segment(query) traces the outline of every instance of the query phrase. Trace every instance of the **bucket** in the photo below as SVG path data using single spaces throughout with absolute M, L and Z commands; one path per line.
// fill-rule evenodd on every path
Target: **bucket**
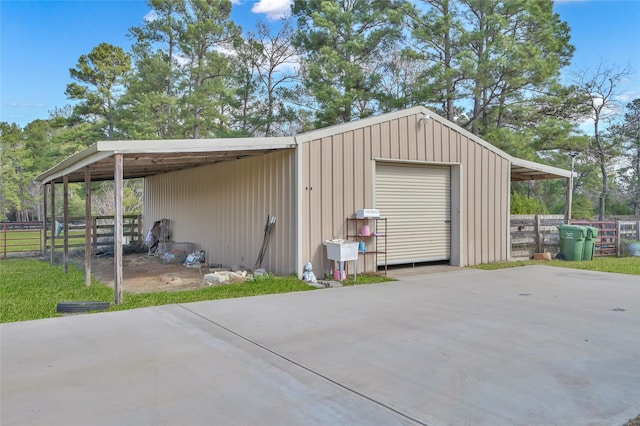
M 364 236 L 369 236 L 371 235 L 371 231 L 369 225 L 363 225 L 361 229 L 361 235 Z
M 339 269 L 335 269 L 334 272 L 334 279 L 340 281 L 346 280 L 346 271 L 344 270 L 340 271 Z M 341 278 L 340 274 L 341 276 L 340 272 L 342 272 L 342 278 Z
M 359 244 L 358 250 L 363 253 L 367 252 L 366 251 L 366 245 L 364 241 L 360 241 Z

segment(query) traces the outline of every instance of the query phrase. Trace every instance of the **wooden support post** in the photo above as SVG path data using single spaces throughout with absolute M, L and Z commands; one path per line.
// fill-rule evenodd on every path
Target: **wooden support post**
M 51 189 L 51 252 L 50 261 L 52 265 L 55 264 L 55 240 L 57 228 L 56 224 L 55 213 L 55 181 L 51 181 L 50 187 Z
M 123 264 L 122 262 L 123 252 L 122 244 L 123 238 L 123 154 L 114 154 L 114 183 L 115 203 L 114 226 L 114 277 L 115 305 L 121 304 L 123 291 L 122 286 L 122 280 L 123 276 L 122 272 Z
M 92 211 L 91 196 L 91 176 L 89 167 L 85 167 L 84 171 L 85 185 L 85 263 L 85 269 L 84 282 L 85 286 L 89 286 L 91 283 L 92 249 L 92 244 L 91 240 L 92 230 L 92 216 L 91 209 Z
M 69 207 L 68 190 L 69 192 L 68 183 L 68 176 L 64 175 L 63 178 L 63 187 L 64 191 L 63 198 L 63 239 L 64 237 L 63 246 L 63 267 L 64 273 L 68 273 L 68 266 L 69 234 L 68 230 L 69 226 Z
M 47 254 L 47 214 L 48 214 L 47 209 L 47 184 L 43 185 L 43 234 L 44 232 L 43 239 L 43 254 L 46 258 Z

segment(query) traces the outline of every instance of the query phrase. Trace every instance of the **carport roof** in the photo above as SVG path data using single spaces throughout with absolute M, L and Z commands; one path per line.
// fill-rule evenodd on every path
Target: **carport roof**
M 511 180 L 514 181 L 540 180 L 545 179 L 568 178 L 571 176 L 571 171 L 566 170 L 514 157 L 511 157 Z
M 252 156 L 260 155 L 277 150 L 295 148 L 295 140 L 292 136 L 279 138 L 191 139 L 173 140 L 101 141 L 69 157 L 37 177 L 36 181 L 44 184 L 58 179 L 66 175 L 71 183 L 84 181 L 84 167 L 89 167 L 92 181 L 112 180 L 114 176 L 114 154 L 123 154 L 124 165 L 123 170 L 123 177 L 127 179 L 144 177 L 167 172 L 195 167 Z
M 298 144 L 320 139 L 324 135 L 358 129 L 402 117 L 420 114 L 427 116 L 464 135 L 510 161 L 511 165 L 511 181 L 517 181 L 566 178 L 571 177 L 571 172 L 567 170 L 513 157 L 468 131 L 421 106 L 363 119 L 301 134 L 295 137 L 201 139 L 105 141 L 98 142 L 88 148 L 69 157 L 37 177 L 35 181 L 45 184 L 67 175 L 69 182 L 84 182 L 84 166 L 89 168 L 92 181 L 112 180 L 114 175 L 114 154 L 123 154 L 124 165 L 122 174 L 125 179 L 137 178 L 259 155 L 283 149 L 292 149 Z

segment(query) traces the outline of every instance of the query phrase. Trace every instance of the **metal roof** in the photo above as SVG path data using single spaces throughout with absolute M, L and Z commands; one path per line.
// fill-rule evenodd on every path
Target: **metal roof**
M 292 137 L 262 138 L 193 139 L 104 141 L 98 142 L 88 148 L 69 157 L 37 177 L 36 181 L 44 184 L 66 175 L 70 182 L 84 182 L 84 167 L 89 167 L 92 181 L 112 180 L 114 175 L 114 154 L 123 153 L 125 179 L 136 178 L 217 163 L 223 161 L 230 161 L 250 156 L 261 155 L 278 150 L 295 148 L 297 144 L 310 142 L 333 134 L 362 128 L 401 117 L 417 114 L 423 114 L 462 134 L 511 162 L 511 177 L 512 181 L 564 178 L 570 177 L 570 171 L 513 157 L 468 131 L 421 106 L 385 114 L 308 132 Z
M 212 139 L 154 140 L 119 141 L 101 141 L 69 157 L 37 177 L 36 181 L 44 184 L 66 175 L 71 183 L 84 181 L 84 167 L 89 167 L 92 181 L 112 180 L 114 176 L 114 154 L 122 153 L 124 162 L 123 173 L 125 179 L 138 178 L 172 171 L 185 169 L 264 154 L 277 150 L 295 148 L 295 139 L 291 137 L 283 138 L 248 138 Z
M 506 159 L 511 162 L 511 181 L 569 178 L 572 173 L 567 170 L 530 161 L 517 158 L 510 155 L 458 125 L 444 118 L 423 106 L 417 106 L 408 109 L 370 117 L 356 121 L 342 124 L 312 131 L 296 136 L 297 143 L 306 143 L 341 132 L 363 128 L 402 117 L 419 114 L 439 122 L 445 126 L 452 129 Z
M 571 171 L 530 161 L 521 159 L 515 157 L 511 157 L 511 180 L 516 181 L 539 180 L 544 179 L 567 178 L 571 177 Z

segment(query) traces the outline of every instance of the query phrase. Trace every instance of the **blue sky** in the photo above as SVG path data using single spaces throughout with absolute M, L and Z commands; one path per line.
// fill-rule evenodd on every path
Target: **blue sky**
M 131 41 L 126 35 L 129 27 L 141 25 L 149 9 L 143 0 L 32 0 L 0 0 L 0 121 L 14 122 L 23 127 L 37 118 L 46 119 L 53 109 L 70 103 L 63 92 L 71 81 L 68 69 L 74 67 L 81 54 L 87 54 L 100 43 L 105 42 L 129 49 Z M 572 42 L 576 48 L 572 66 L 564 74 L 597 67 L 599 63 L 631 68 L 632 73 L 621 88 L 623 104 L 640 96 L 640 0 L 556 0 L 554 9 L 571 26 Z M 264 19 L 275 18 L 288 8 L 289 0 L 234 1 L 232 18 L 247 31 L 258 17 Z

